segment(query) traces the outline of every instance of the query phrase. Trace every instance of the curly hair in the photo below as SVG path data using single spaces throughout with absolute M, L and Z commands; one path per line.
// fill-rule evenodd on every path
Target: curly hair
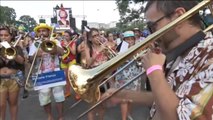
M 7 25 L 1 25 L 0 27 L 0 31 L 4 30 L 8 32 L 11 36 L 11 40 L 12 42 L 15 41 L 15 37 L 17 36 L 17 30 L 14 28 Z

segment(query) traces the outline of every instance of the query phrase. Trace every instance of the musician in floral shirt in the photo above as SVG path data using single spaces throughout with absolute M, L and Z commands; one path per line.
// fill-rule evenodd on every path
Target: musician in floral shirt
M 123 90 L 110 100 L 116 99 L 132 101 L 134 103 L 141 103 L 146 106 L 152 107 L 150 113 L 150 120 L 213 120 L 213 49 L 213 37 L 211 33 L 203 33 L 201 27 L 199 15 L 197 14 L 191 18 L 177 25 L 171 30 L 160 38 L 158 41 L 162 51 L 154 49 L 150 51 L 142 57 L 143 66 L 146 71 L 146 74 L 148 78 L 152 89 L 151 92 L 146 91 L 136 92 L 128 90 Z M 189 10 L 198 3 L 195 1 L 177 0 L 179 1 L 149 1 L 145 9 L 145 15 L 148 22 L 148 26 L 152 32 L 154 32 L 165 26 Z M 104 97 L 115 91 L 114 88 L 106 92 Z

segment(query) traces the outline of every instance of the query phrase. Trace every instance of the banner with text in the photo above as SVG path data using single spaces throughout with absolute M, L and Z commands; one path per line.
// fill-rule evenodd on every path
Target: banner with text
M 53 87 L 57 86 L 64 85 L 66 84 L 66 80 L 65 75 L 63 70 L 59 70 L 61 71 L 56 71 L 45 73 L 39 74 L 37 78 L 37 80 L 34 86 L 34 90 L 39 90 L 41 89 Z M 33 82 L 35 82 L 35 78 L 34 76 Z

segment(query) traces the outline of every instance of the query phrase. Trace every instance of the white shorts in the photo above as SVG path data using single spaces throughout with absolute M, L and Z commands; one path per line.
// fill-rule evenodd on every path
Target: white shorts
M 39 90 L 39 101 L 41 106 L 44 106 L 50 103 L 51 103 L 51 90 L 54 97 L 55 101 L 56 102 L 61 102 L 65 101 L 64 91 L 64 87 L 63 89 L 64 86 L 57 86 L 55 87 L 44 89 Z

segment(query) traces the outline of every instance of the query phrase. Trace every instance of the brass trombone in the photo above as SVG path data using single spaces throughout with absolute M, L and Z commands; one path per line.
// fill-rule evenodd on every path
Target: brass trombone
M 77 119 L 79 119 L 85 115 L 99 105 L 104 101 L 110 98 L 112 95 L 100 101 L 98 101 L 100 97 L 99 85 L 103 77 L 107 75 L 117 68 L 127 60 L 133 57 L 138 54 L 142 51 L 147 49 L 150 44 L 159 38 L 173 28 L 178 24 L 188 19 L 194 15 L 194 14 L 207 5 L 212 1 L 210 0 L 204 0 L 181 16 L 164 27 L 147 37 L 144 41 L 137 44 L 130 48 L 129 49 L 126 53 L 120 54 L 107 62 L 95 68 L 89 70 L 85 70 L 80 67 L 81 66 L 74 65 L 70 66 L 69 69 L 69 77 L 68 75 L 71 85 L 72 85 L 74 90 L 80 95 L 82 99 L 88 102 L 97 102 L 97 104 L 96 104 L 88 110 L 79 116 Z M 136 76 L 131 80 L 119 89 L 116 93 L 130 83 L 136 78 L 143 74 L 142 72 L 140 75 Z
M 0 52 L 0 54 L 6 58 L 6 59 L 10 60 L 15 59 L 16 55 L 17 55 L 17 51 L 16 48 L 15 48 L 21 39 L 23 35 L 19 35 L 19 36 L 15 43 L 11 46 L 8 44 L 8 42 L 4 41 L 2 41 L 2 43 L 3 45 L 3 42 L 7 43 L 5 45 L 6 46 L 2 45 L 2 46 L 2 48 Z
M 106 51 L 106 53 L 109 59 L 110 59 L 116 56 L 118 54 L 116 52 L 111 49 L 111 48 L 106 45 L 103 44 L 105 43 L 103 43 L 99 40 L 97 41 L 101 44 L 99 45 L 103 45 L 105 47 Z
M 209 26 L 203 31 L 206 32 L 207 32 L 213 29 L 213 24 Z
M 43 37 L 39 38 L 41 39 L 36 39 L 39 41 L 34 44 L 38 44 L 37 50 L 33 58 L 32 64 L 31 64 L 28 75 L 27 76 L 25 83 L 25 89 L 30 91 L 31 89 L 32 91 L 33 87 L 30 83 L 29 85 L 29 79 L 35 63 L 38 53 L 39 49 L 41 48 L 44 52 L 51 53 L 57 49 L 56 43 L 52 41 L 42 41 Z M 42 59 L 40 57 L 40 61 L 37 69 L 39 70 L 37 72 L 39 71 L 42 63 Z M 35 85 L 37 81 L 38 74 L 38 72 L 35 77 L 35 80 L 33 85 Z
M 211 0 L 204 0 L 190 10 L 186 12 L 186 13 L 156 32 L 146 38 L 144 41 L 137 44 L 132 47 L 126 52 L 122 54 L 120 54 L 103 64 L 95 68 L 91 69 L 83 69 L 79 66 L 75 65 L 70 66 L 68 74 L 69 73 L 68 77 L 71 84 L 72 85 L 75 92 L 80 95 L 82 99 L 88 102 L 97 102 L 100 98 L 100 91 L 98 86 L 100 85 L 102 78 L 103 78 L 121 65 L 127 60 L 135 56 L 135 55 L 148 48 L 151 43 L 152 43 L 170 30 L 175 26 L 180 23 L 191 17 L 202 8 L 209 4 Z
M 146 72 L 144 71 L 142 72 L 130 80 L 113 93 L 109 96 L 99 101 L 94 105 L 79 116 L 78 116 L 77 120 L 81 118 L 89 112 L 91 111 L 103 102 L 107 100 L 117 93 L 124 88 L 136 80 L 140 77 L 145 75 L 144 73 Z M 133 62 L 135 60 L 133 60 L 131 61 L 127 64 L 124 66 L 123 66 L 121 70 L 119 70 L 111 76 L 106 80 L 100 84 L 103 85 L 105 83 L 117 74 L 119 73 Z M 207 33 L 205 32 L 208 32 L 213 29 L 213 25 L 210 26 L 203 31 L 203 32 Z M 70 107 L 71 108 L 75 107 L 76 105 L 77 104 L 82 101 L 78 101 L 78 102 Z M 145 51 L 143 51 L 143 52 L 139 54 L 143 55 L 143 53 L 147 52 Z
M 64 47 L 63 46 L 64 52 L 66 55 L 70 50 L 69 51 L 69 46 L 72 42 L 73 40 L 77 39 L 78 36 L 76 34 L 71 41 Z

